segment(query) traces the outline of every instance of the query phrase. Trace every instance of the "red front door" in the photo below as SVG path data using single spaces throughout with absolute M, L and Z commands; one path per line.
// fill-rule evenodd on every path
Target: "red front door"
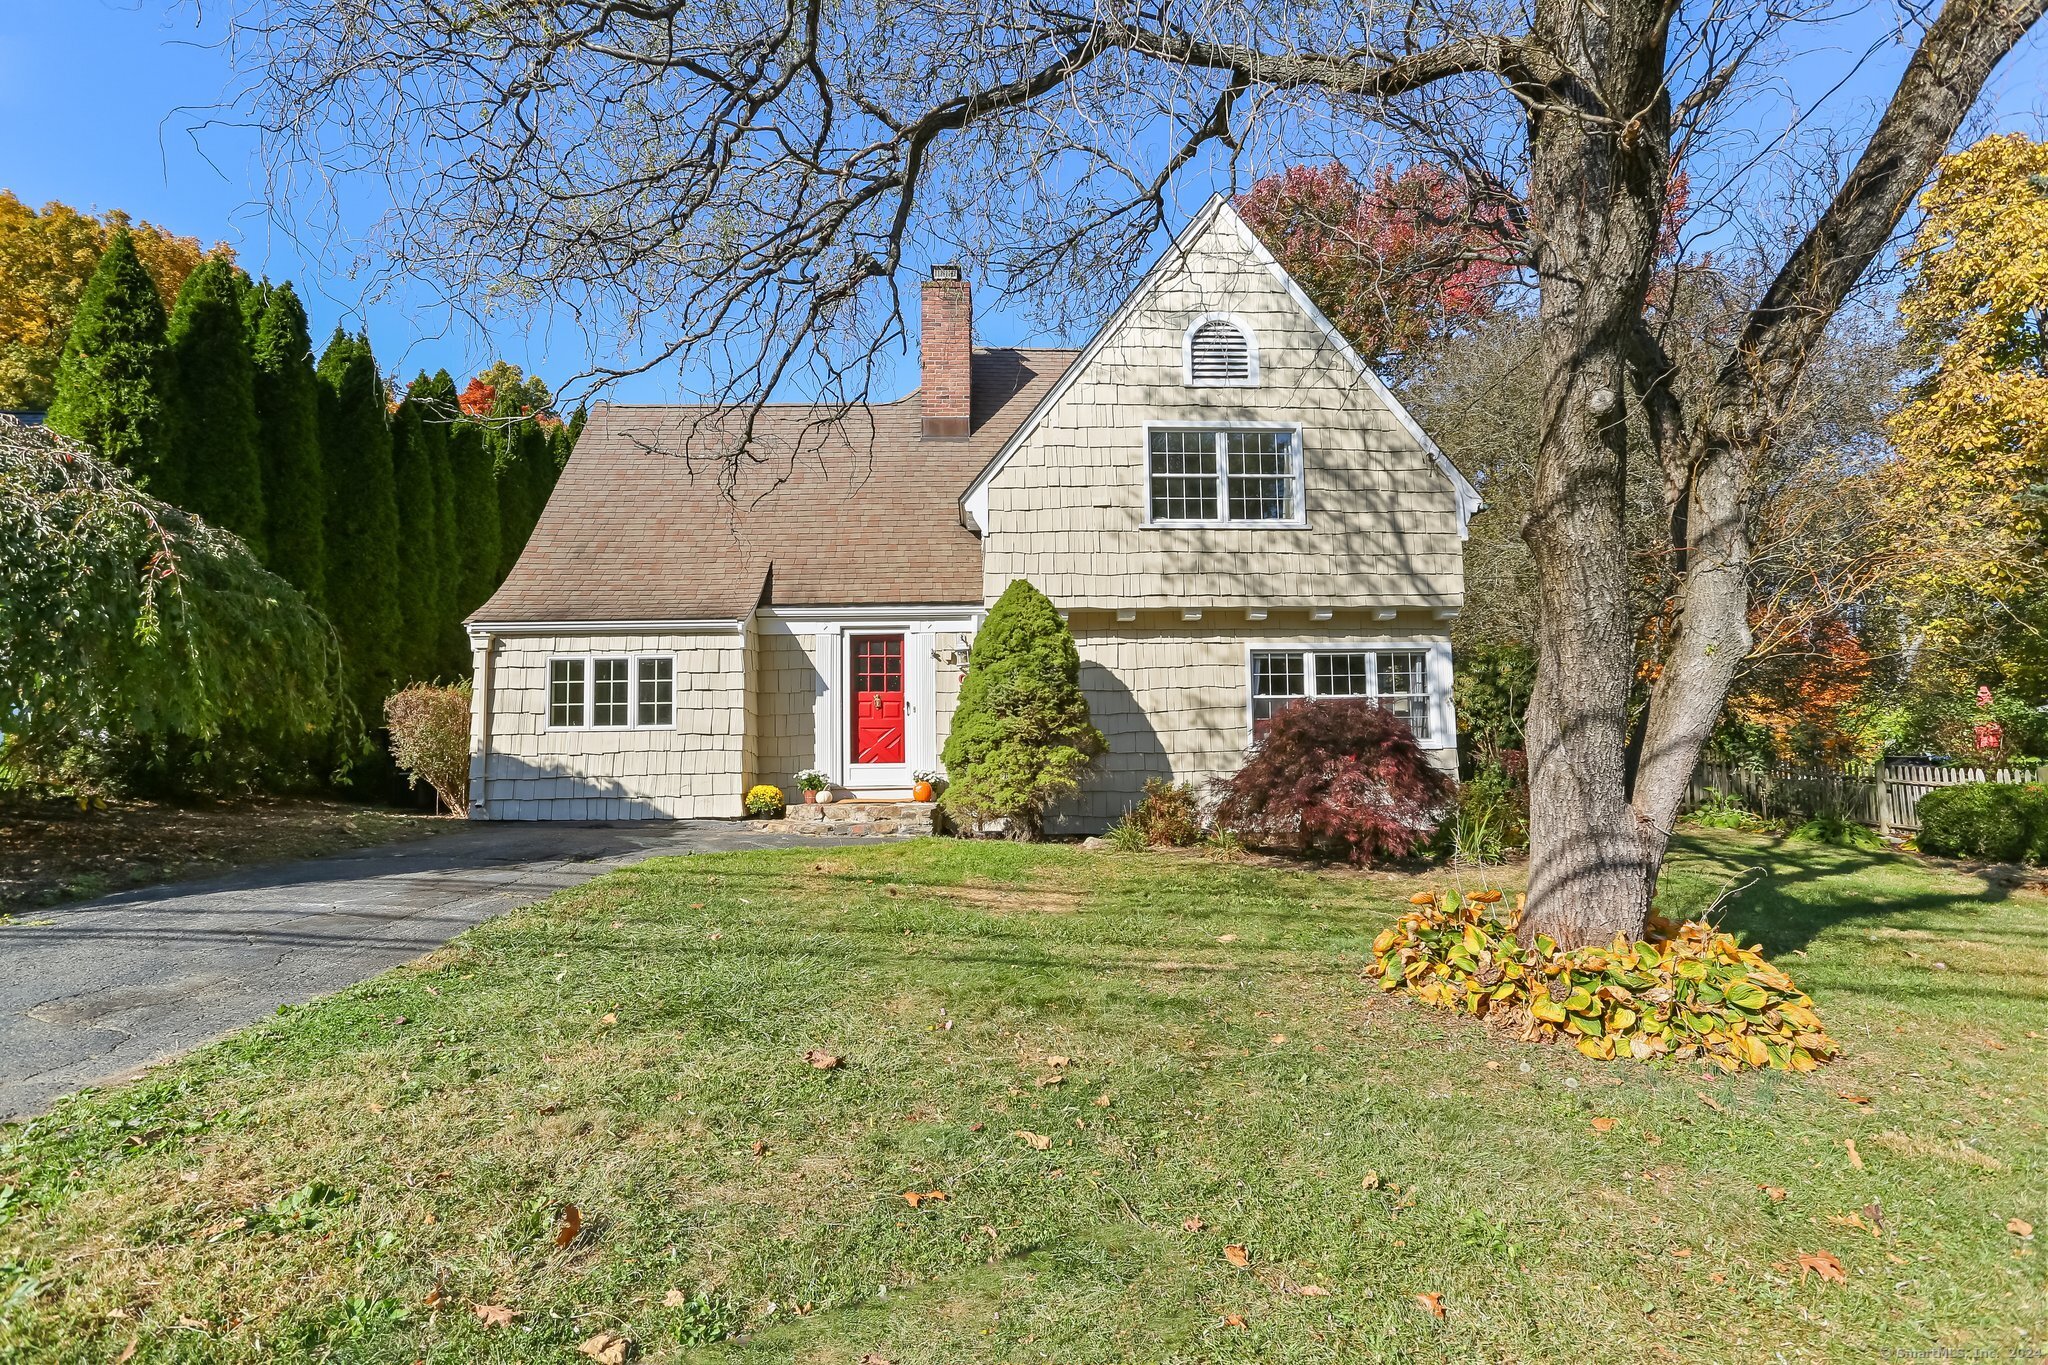
M 899 635 L 852 637 L 851 646 L 853 762 L 864 764 L 900 764 L 905 760 L 903 683 L 904 637 Z

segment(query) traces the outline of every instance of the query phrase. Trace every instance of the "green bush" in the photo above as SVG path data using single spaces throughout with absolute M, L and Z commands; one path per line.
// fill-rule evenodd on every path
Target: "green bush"
M 1758 832 L 1770 828 L 1770 822 L 1751 811 L 1732 793 L 1715 792 L 1709 794 L 1701 804 L 1683 817 L 1686 822 L 1700 827 Z
M 1012 582 L 990 612 L 977 635 L 942 758 L 950 781 L 939 803 L 956 825 L 971 830 L 1000 819 L 1013 837 L 1035 840 L 1040 835 L 1045 811 L 1078 788 L 1080 776 L 1107 744 L 1093 725 L 1079 683 L 1079 657 L 1070 632 L 1050 601 L 1025 580 Z
M 1917 807 L 1922 826 L 1916 842 L 1923 852 L 1943 856 L 1987 858 L 1998 861 L 2048 862 L 2048 788 L 2040 784 L 1973 783 L 1941 788 L 1924 795 Z
M 1133 829 L 1142 847 L 1189 847 L 1202 841 L 1204 834 L 1200 795 L 1192 784 L 1170 782 L 1159 777 L 1146 780 L 1141 801 L 1127 813 L 1119 827 Z
M 1823 813 L 1815 816 L 1791 831 L 1787 837 L 1793 841 L 1817 843 L 1839 847 L 1878 849 L 1884 847 L 1884 841 L 1875 831 L 1866 826 L 1838 815 Z

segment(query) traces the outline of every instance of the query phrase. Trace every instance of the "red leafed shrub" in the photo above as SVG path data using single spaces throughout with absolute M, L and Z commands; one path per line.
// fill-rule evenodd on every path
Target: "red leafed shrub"
M 1292 848 L 1313 855 L 1363 862 L 1408 856 L 1427 840 L 1453 796 L 1450 781 L 1426 760 L 1405 720 L 1362 698 L 1335 698 L 1295 704 L 1274 715 L 1257 751 L 1243 769 L 1222 785 L 1216 822 L 1249 843 Z

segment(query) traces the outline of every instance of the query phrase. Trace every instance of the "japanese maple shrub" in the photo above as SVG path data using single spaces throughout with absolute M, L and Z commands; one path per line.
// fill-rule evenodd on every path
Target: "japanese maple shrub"
M 1409 856 L 1429 839 L 1452 798 L 1451 780 L 1426 760 L 1406 720 L 1363 698 L 1333 698 L 1295 704 L 1276 713 L 1251 760 L 1224 785 L 1215 822 L 1248 842 L 1362 863 Z
M 1079 682 L 1079 656 L 1069 629 L 1049 600 L 1024 579 L 1011 582 L 978 632 L 942 756 L 950 782 L 940 799 L 941 808 L 957 823 L 972 830 L 1002 820 L 1013 838 L 1036 839 L 1042 833 L 1045 811 L 1078 788 L 1080 776 L 1107 744 L 1093 725 Z

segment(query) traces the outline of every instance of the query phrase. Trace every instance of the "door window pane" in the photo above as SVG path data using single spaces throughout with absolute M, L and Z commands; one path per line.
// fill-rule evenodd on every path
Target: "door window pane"
M 638 662 L 638 705 L 637 724 L 644 726 L 667 726 L 673 724 L 673 658 L 664 656 L 641 658 Z
M 549 723 L 551 727 L 572 727 L 584 724 L 585 688 L 585 662 L 580 659 L 552 659 L 550 668 Z

